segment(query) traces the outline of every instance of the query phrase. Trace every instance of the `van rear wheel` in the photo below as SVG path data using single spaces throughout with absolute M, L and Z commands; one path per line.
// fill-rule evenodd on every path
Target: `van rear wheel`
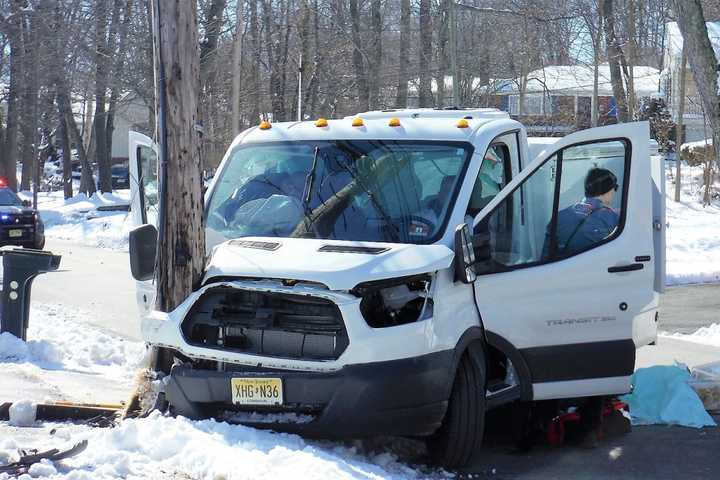
M 481 447 L 484 430 L 485 416 L 485 363 L 482 351 L 476 352 L 467 351 L 463 356 L 458 367 L 454 381 L 448 407 L 441 427 L 426 441 L 429 454 L 435 463 L 450 468 L 462 467 L 470 463 Z

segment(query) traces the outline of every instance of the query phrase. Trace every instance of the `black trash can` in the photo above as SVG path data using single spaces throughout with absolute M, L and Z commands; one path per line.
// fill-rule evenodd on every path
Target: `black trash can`
M 48 251 L 16 248 L 9 250 L 0 250 L 0 254 L 3 258 L 3 281 L 2 300 L 0 304 L 0 333 L 8 332 L 25 341 L 28 324 L 32 281 L 39 274 L 57 270 L 60 264 L 61 256 L 55 255 Z

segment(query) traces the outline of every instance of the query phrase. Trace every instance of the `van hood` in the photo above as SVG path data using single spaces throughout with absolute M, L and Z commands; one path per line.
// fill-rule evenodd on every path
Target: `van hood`
M 241 239 L 227 241 L 215 247 L 206 271 L 205 281 L 218 277 L 242 277 L 287 279 L 322 283 L 332 290 L 350 290 L 359 283 L 437 271 L 450 267 L 454 256 L 453 250 L 444 245 L 423 245 L 325 240 L 297 238 L 245 237 Z

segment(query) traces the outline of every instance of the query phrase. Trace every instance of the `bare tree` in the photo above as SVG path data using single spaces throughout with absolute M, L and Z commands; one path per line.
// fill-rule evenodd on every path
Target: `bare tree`
M 108 0 L 95 0 L 95 87 L 94 91 L 95 99 L 95 110 L 93 122 L 93 137 L 95 148 L 95 156 L 98 167 L 98 185 L 101 192 L 112 192 L 109 152 L 107 151 L 106 118 L 106 102 L 108 82 L 108 61 L 110 54 L 107 35 L 108 9 Z
M 419 70 L 419 83 L 418 87 L 419 93 L 419 107 L 428 107 L 432 106 L 433 98 L 431 84 L 430 60 L 432 56 L 432 34 L 431 11 L 431 4 L 430 0 L 420 0 L 419 20 L 420 26 L 420 43 L 418 68 Z
M 353 51 L 353 63 L 355 70 L 355 76 L 358 94 L 358 109 L 361 111 L 366 111 L 370 109 L 370 88 L 367 70 L 365 66 L 365 54 L 362 49 L 361 26 L 361 16 L 357 0 L 349 0 L 349 8 L 351 20 Z
M 622 77 L 621 65 L 623 54 L 620 48 L 615 29 L 615 20 L 613 8 L 613 0 L 602 0 L 602 13 L 605 32 L 608 61 L 610 67 L 611 83 L 616 104 L 618 121 L 623 123 L 628 121 L 628 110 L 625 90 Z
M 398 78 L 395 108 L 402 108 L 407 107 L 408 81 L 409 43 L 410 39 L 410 29 L 411 15 L 410 0 L 401 0 L 400 40 L 398 63 Z
M 243 32 L 243 1 L 237 1 L 236 10 L 236 19 L 235 36 L 233 44 L 232 83 L 232 128 L 233 136 L 236 136 L 240 131 L 240 95 L 241 71 Z
M 717 164 L 720 167 L 720 110 L 718 94 L 718 63 L 711 44 L 700 0 L 674 0 L 674 7 L 677 15 L 678 25 L 683 37 L 683 44 L 698 92 L 702 102 L 703 109 L 712 132 Z

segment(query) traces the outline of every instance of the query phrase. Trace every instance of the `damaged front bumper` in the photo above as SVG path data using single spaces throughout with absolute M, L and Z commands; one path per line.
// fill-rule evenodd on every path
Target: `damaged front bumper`
M 195 369 L 182 365 L 174 366 L 164 389 L 173 413 L 196 419 L 212 417 L 251 426 L 326 438 L 342 438 L 385 435 L 422 436 L 431 434 L 439 427 L 447 407 L 453 359 L 453 350 L 407 359 L 346 366 L 334 372 L 294 372 L 245 368 L 222 372 Z M 231 380 L 235 377 L 281 378 L 285 400 L 282 406 L 266 407 L 235 406 L 232 402 Z M 284 421 L 281 414 L 290 412 L 297 414 Z

